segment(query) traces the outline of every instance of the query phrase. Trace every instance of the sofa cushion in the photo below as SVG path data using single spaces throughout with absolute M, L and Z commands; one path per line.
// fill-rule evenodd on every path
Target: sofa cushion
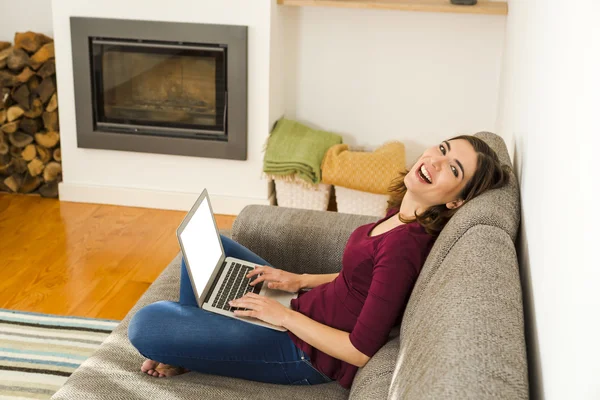
M 521 287 L 516 253 L 511 239 L 506 232 L 496 227 L 480 225 L 468 230 L 457 242 L 433 274 L 433 264 L 426 265 L 412 294 L 402 322 L 399 352 L 390 390 L 390 399 L 416 400 L 433 399 L 511 399 L 528 399 L 527 369 Z
M 341 270 L 343 251 L 350 235 L 357 227 L 378 220 L 375 217 L 280 207 L 257 205 L 250 205 L 245 207 L 234 222 L 232 234 L 233 239 L 259 255 L 274 267 L 297 273 L 323 274 L 336 273 Z
M 354 379 L 350 393 L 349 399 L 353 400 L 374 399 L 384 399 L 387 397 L 399 349 L 398 333 L 396 328 L 396 334 L 390 336 L 388 341 L 369 361 L 364 367 L 359 369 Z

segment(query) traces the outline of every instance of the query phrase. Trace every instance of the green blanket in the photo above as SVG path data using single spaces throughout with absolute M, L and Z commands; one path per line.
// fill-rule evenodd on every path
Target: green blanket
M 327 151 L 331 146 L 342 143 L 342 137 L 332 133 L 313 129 L 294 121 L 281 118 L 277 123 L 270 135 L 267 142 L 263 166 L 264 173 L 273 178 L 282 177 L 291 177 L 295 176 L 307 182 L 317 184 L 321 182 L 321 163 Z

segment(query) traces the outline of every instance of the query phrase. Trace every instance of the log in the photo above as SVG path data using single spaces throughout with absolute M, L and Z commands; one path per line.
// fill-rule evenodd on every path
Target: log
M 4 180 L 4 184 L 8 187 L 14 192 L 18 192 L 19 189 L 22 183 L 22 175 L 20 174 L 14 174 Z
M 11 192 L 10 188 L 7 187 L 4 183 L 2 179 L 0 179 L 0 192 Z
M 6 111 L 6 110 L 2 109 L 4 110 L 0 110 L 0 125 L 4 124 L 5 123 L 7 118 Z
M 61 155 L 61 149 L 59 148 L 55 148 L 53 154 L 53 159 L 58 162 L 60 162 L 62 160 Z
M 11 90 L 8 88 L 1 88 L 0 91 L 0 109 L 4 108 L 8 108 L 9 106 L 13 104 L 12 98 L 10 94 Z
M 18 82 L 16 75 L 6 70 L 0 70 L 0 87 L 14 87 Z
M 26 65 L 30 63 L 29 55 L 25 51 L 21 49 L 14 48 L 7 58 L 7 67 L 11 70 L 17 72 L 21 71 Z
M 19 131 L 9 135 L 9 140 L 15 147 L 20 148 L 20 149 L 25 147 L 33 142 L 33 138 L 32 136 Z M 21 153 L 21 151 L 19 151 L 19 156 Z
M 29 172 L 31 176 L 36 176 L 40 175 L 43 171 L 45 167 L 43 162 L 39 159 L 37 158 L 32 159 L 27 165 Z
M 43 66 L 37 71 L 37 75 L 43 78 L 46 78 L 55 75 L 56 70 L 55 67 L 55 60 L 50 60 L 43 64 Z
M 0 50 L 0 69 L 4 69 L 7 65 L 7 60 L 12 51 L 12 47 L 10 47 Z
M 41 82 L 41 78 L 36 75 L 35 75 L 27 82 L 27 86 L 30 92 L 35 94 L 38 87 Z
M 35 147 L 39 156 L 40 160 L 45 164 L 49 163 L 52 159 L 52 151 L 49 149 L 39 145 L 35 145 Z
M 45 35 L 29 31 L 27 32 L 19 32 L 15 33 L 14 42 L 16 48 L 22 48 L 30 53 L 34 53 L 38 51 L 44 44 L 48 43 L 53 40 Z
M 19 189 L 19 193 L 21 193 L 25 194 L 30 193 L 34 191 L 41 185 L 43 181 L 41 177 L 37 176 L 32 176 L 28 174 L 25 174 L 20 188 Z
M 54 49 L 54 43 L 50 42 L 41 47 L 33 56 L 31 56 L 29 64 L 34 70 L 38 70 L 41 66 L 43 64 L 47 61 L 55 56 Z
M 56 181 L 46 183 L 41 186 L 38 191 L 42 197 L 57 198 L 58 196 L 58 181 L 54 180 Z
M 55 112 L 44 112 L 43 116 L 43 120 L 44 126 L 47 131 L 57 131 L 59 130 L 58 119 L 58 115 L 57 111 L 53 111 Z
M 7 123 L 1 126 L 0 129 L 1 130 L 8 134 L 13 133 L 17 131 L 19 125 L 19 121 L 15 121 L 13 122 Z
M 24 132 L 29 133 L 27 134 L 33 135 L 41 130 L 42 124 L 41 120 L 39 118 L 33 119 L 27 118 L 23 118 L 20 122 L 19 129 Z
M 10 156 L 8 156 L 9 160 L 7 162 L 3 162 L 1 156 L 0 159 L 0 174 L 8 175 L 12 174 L 13 168 L 13 158 Z
M 25 110 L 29 109 L 30 103 L 30 91 L 27 85 L 21 85 L 15 90 L 14 90 L 11 96 L 12 96 L 13 100 L 14 100 Z
M 1 69 L 5 68 L 7 64 L 7 60 L 9 56 L 12 52 L 12 45 L 8 42 L 0 42 L 0 69 Z M 8 46 L 5 44 L 8 43 Z
M 11 54 L 12 52 L 12 47 L 10 46 L 0 50 L 0 61 L 6 61 Z
M 10 145 L 9 149 L 9 153 L 11 156 L 12 157 L 16 159 L 20 159 L 22 148 L 12 145 Z
M 25 161 L 29 161 L 33 160 L 36 156 L 37 152 L 36 150 L 36 146 L 33 144 L 28 144 L 24 149 L 21 154 L 21 156 Z
M 21 117 L 24 113 L 24 109 L 19 106 L 12 106 L 7 110 L 6 115 L 8 122 L 12 122 L 16 120 Z
M 14 171 L 17 173 L 21 174 L 25 173 L 28 169 L 27 166 L 27 162 L 21 158 L 20 158 L 17 153 L 13 158 L 13 163 Z M 11 152 L 13 148 L 18 149 L 13 147 L 11 150 Z
M 38 144 L 47 148 L 52 148 L 58 143 L 60 136 L 58 132 L 49 132 L 45 133 L 39 133 L 35 134 L 35 139 Z
M 38 98 L 34 98 L 31 103 L 29 110 L 26 110 L 24 114 L 25 118 L 32 118 L 32 119 L 40 117 L 43 113 L 44 109 L 42 101 Z
M 45 182 L 50 182 L 56 180 L 58 176 L 62 171 L 62 167 L 60 163 L 54 162 L 49 162 L 45 167 L 43 173 L 43 178 Z
M 47 105 L 46 110 L 48 112 L 53 112 L 58 108 L 57 97 L 57 93 L 54 93 L 51 98 Z
M 47 78 L 43 79 L 35 91 L 39 96 L 43 103 L 46 104 L 51 97 L 56 91 L 56 88 L 52 76 Z
M 35 71 L 31 70 L 29 67 L 25 67 L 21 72 L 16 78 L 18 81 L 22 83 L 26 83 L 30 78 L 36 74 Z
M 45 35 L 46 34 L 41 34 L 41 35 L 43 39 L 43 43 L 44 45 L 48 43 L 53 42 L 54 40 L 53 38 Z

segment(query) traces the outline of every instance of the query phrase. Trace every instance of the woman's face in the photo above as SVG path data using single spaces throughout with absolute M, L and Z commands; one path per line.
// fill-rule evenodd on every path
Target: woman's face
M 457 140 L 445 141 L 426 150 L 406 176 L 404 181 L 408 191 L 421 206 L 425 208 L 436 205 L 447 204 L 448 208 L 454 208 L 460 206 L 463 202 L 453 203 L 459 199 L 459 195 L 467 183 L 474 175 L 477 163 L 477 156 L 474 149 L 468 141 L 461 139 Z

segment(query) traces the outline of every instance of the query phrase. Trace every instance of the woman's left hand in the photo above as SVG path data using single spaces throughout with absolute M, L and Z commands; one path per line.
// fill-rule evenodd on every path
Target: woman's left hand
M 276 326 L 283 326 L 285 320 L 289 315 L 291 311 L 290 309 L 285 307 L 277 301 L 254 293 L 248 293 L 241 298 L 229 302 L 230 306 L 240 308 L 244 308 L 248 309 L 247 311 L 239 310 L 235 310 L 234 313 L 237 316 L 253 317 Z

